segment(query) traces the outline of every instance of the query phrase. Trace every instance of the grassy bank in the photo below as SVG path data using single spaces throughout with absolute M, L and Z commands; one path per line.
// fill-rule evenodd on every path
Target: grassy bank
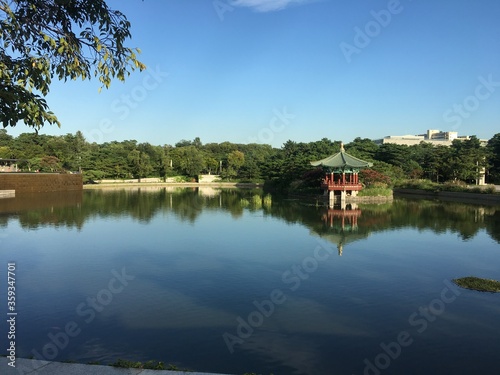
M 358 196 L 363 197 L 389 197 L 393 195 L 393 191 L 391 188 L 387 187 L 367 187 L 358 192 Z
M 484 292 L 500 292 L 500 282 L 495 280 L 479 278 L 472 276 L 468 276 L 470 277 L 465 277 L 452 280 L 455 284 L 463 288 Z
M 495 186 L 491 185 L 475 186 L 469 186 L 462 183 L 449 182 L 443 183 L 436 183 L 429 180 L 405 180 L 396 184 L 395 188 L 404 189 L 415 189 L 422 190 L 430 192 L 439 192 L 443 191 L 450 192 L 478 193 L 485 194 L 498 194 L 496 190 Z

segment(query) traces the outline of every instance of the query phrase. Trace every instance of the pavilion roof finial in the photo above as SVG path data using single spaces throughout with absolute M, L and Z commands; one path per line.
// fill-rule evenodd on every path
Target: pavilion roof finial
M 345 152 L 344 145 L 342 141 L 340 145 L 340 150 L 341 152 Z

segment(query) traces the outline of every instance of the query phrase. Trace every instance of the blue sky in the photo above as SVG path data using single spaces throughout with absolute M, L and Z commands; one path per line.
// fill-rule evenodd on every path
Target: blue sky
M 98 93 L 99 81 L 54 83 L 47 101 L 62 123 L 62 128 L 46 125 L 41 132 L 48 134 L 66 134 L 81 130 L 89 141 L 99 142 L 129 139 L 155 144 L 173 144 L 180 140 L 200 137 L 203 143 L 229 141 L 239 143 L 269 143 L 278 148 L 288 140 L 310 142 L 324 137 L 348 142 L 359 136 L 374 139 L 389 135 L 418 134 L 430 129 L 448 130 L 488 139 L 500 129 L 500 2 L 496 0 L 475 1 L 471 0 L 351 0 L 347 1 L 309 0 L 132 0 L 126 1 L 110 0 L 109 5 L 124 12 L 131 22 L 133 39 L 128 45 L 142 49 L 141 59 L 148 67 L 147 72 L 134 72 L 125 83 L 113 82 L 110 89 Z M 8 133 L 15 135 L 30 129 L 20 124 Z

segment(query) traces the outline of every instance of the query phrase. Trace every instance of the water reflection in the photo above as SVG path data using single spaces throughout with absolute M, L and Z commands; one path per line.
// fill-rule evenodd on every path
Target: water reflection
M 312 202 L 271 197 L 259 190 L 196 188 L 183 189 L 155 187 L 88 191 L 79 194 L 35 195 L 0 201 L 1 241 L 0 263 L 15 260 L 19 265 L 20 306 L 24 307 L 19 326 L 20 355 L 30 357 L 32 348 L 42 350 L 50 334 L 56 334 L 68 321 L 76 321 L 83 332 L 58 354 L 60 360 L 111 362 L 119 357 L 134 360 L 161 360 L 197 370 L 227 373 L 259 372 L 265 374 L 363 374 L 364 358 L 373 359 L 380 351 L 380 343 L 395 339 L 401 330 L 411 329 L 416 343 L 391 365 L 390 372 L 408 374 L 473 373 L 478 365 L 483 374 L 495 362 L 499 346 L 498 300 L 493 296 L 465 292 L 421 335 L 408 322 L 408 316 L 440 296 L 443 280 L 476 271 L 493 278 L 500 258 L 499 246 L 491 240 L 499 241 L 499 208 L 421 200 L 400 200 L 380 205 L 354 205 L 330 208 Z M 221 335 L 226 332 L 237 334 L 238 316 L 245 320 L 256 308 L 254 301 L 265 301 L 276 288 L 287 297 L 231 355 Z M 135 277 L 126 289 L 95 314 L 95 318 L 89 325 L 76 311 L 77 306 L 107 287 L 113 270 L 122 268 Z M 467 353 L 484 358 L 479 364 L 469 365 L 460 362 Z M 456 366 L 458 371 L 436 370 L 441 362 L 445 367 Z M 467 345 L 461 345 L 460 338 L 467 337 Z M 315 250 L 322 245 L 320 258 Z
M 16 218 L 24 229 L 33 229 L 42 226 L 67 227 L 81 228 L 85 220 L 81 214 L 83 195 L 83 191 L 69 191 L 67 192 L 35 193 L 16 194 L 16 197 L 10 198 L 0 199 L 0 227 L 5 227 L 8 221 Z
M 327 239 L 331 242 L 337 243 L 338 253 L 341 257 L 344 246 L 348 240 L 353 241 L 360 238 L 356 236 L 358 229 L 358 219 L 361 215 L 361 209 L 359 209 L 357 204 L 345 204 L 345 202 L 335 206 L 332 208 L 329 207 L 323 215 L 322 218 L 327 229 L 328 234 L 323 234 L 322 237 Z M 365 238 L 367 236 L 362 236 L 361 238 Z
M 483 228 L 495 241 L 500 243 L 500 207 L 422 200 L 396 200 L 392 202 L 377 205 L 371 204 L 351 204 L 330 208 L 320 205 L 312 205 L 306 201 L 282 199 L 267 197 L 261 190 L 239 189 L 218 189 L 210 187 L 190 188 L 166 187 L 142 187 L 138 188 L 104 189 L 79 192 L 32 194 L 19 195 L 14 198 L 0 199 L 0 227 L 6 227 L 8 220 L 18 220 L 21 226 L 26 229 L 50 226 L 81 229 L 88 221 L 97 218 L 110 218 L 129 217 L 142 223 L 148 223 L 159 214 L 173 214 L 180 220 L 194 224 L 203 211 L 216 211 L 229 212 L 234 219 L 240 218 L 245 211 L 258 212 L 265 216 L 275 217 L 290 223 L 296 223 L 306 226 L 318 235 L 336 244 L 341 255 L 345 244 L 366 238 L 372 233 L 397 228 L 412 228 L 442 233 L 449 231 L 458 235 L 465 241 L 474 237 Z

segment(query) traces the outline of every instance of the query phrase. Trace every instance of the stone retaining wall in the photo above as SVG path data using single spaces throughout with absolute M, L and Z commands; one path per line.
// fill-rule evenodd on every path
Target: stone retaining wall
M 0 190 L 15 190 L 16 194 L 20 193 L 33 192 L 69 191 L 79 190 L 83 190 L 82 175 L 77 174 L 25 173 L 0 173 Z
M 466 203 L 487 204 L 500 204 L 500 194 L 473 193 L 463 192 L 455 192 L 443 191 L 435 192 L 423 190 L 415 189 L 395 189 L 394 192 L 397 196 L 418 197 L 436 198 L 441 200 L 445 200 L 458 201 Z

